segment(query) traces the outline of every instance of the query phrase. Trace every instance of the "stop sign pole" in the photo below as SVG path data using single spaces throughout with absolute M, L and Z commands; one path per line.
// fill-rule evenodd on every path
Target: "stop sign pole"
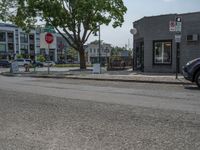
M 48 51 L 50 51 L 50 44 L 52 44 L 54 40 L 54 38 L 52 34 L 50 33 L 46 33 L 45 38 L 45 40 L 48 45 Z M 48 63 L 48 75 L 50 73 L 50 69 L 49 62 Z M 49 60 L 49 55 L 48 58 Z

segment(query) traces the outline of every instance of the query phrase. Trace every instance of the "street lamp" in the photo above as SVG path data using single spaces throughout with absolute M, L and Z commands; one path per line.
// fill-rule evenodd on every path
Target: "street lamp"
M 133 28 L 130 31 L 131 34 L 133 35 L 133 70 L 134 70 L 134 59 L 136 61 L 136 56 L 135 55 L 136 53 L 134 53 L 134 40 L 135 40 L 135 35 L 137 34 L 137 29 L 136 28 L 134 28 L 134 24 L 133 24 Z M 134 58 L 135 58 L 135 59 Z
M 98 58 L 98 62 L 100 65 L 101 61 L 101 50 L 100 52 L 101 48 L 101 35 L 100 28 L 100 24 L 98 24 L 99 31 L 99 35 L 98 35 L 96 31 L 94 35 L 95 36 L 99 36 L 98 44 L 99 44 L 98 55 L 99 53 Z

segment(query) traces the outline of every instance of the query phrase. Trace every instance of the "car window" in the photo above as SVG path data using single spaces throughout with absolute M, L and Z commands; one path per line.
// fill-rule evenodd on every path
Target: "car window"
M 25 61 L 22 59 L 17 59 L 16 61 L 21 62 Z

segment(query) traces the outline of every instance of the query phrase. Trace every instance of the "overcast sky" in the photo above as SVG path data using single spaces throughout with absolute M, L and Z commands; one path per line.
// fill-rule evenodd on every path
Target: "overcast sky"
M 132 47 L 132 37 L 130 33 L 130 29 L 132 28 L 132 22 L 133 22 L 145 16 L 153 16 L 162 14 L 177 13 L 183 13 L 200 11 L 200 0 L 124 0 L 124 3 L 128 9 L 128 10 L 125 16 L 125 21 L 122 27 L 121 28 L 113 29 L 112 27 L 108 26 L 102 26 L 101 29 L 101 38 L 104 42 L 112 44 L 114 46 L 121 46 L 122 48 L 126 44 L 130 46 L 128 47 Z M 97 38 L 99 37 L 91 37 L 88 42 L 99 39 Z

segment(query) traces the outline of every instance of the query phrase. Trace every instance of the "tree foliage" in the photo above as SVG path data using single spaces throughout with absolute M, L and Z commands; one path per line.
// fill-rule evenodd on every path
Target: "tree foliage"
M 67 50 L 67 55 L 70 56 L 71 59 L 76 60 L 78 57 L 78 52 L 73 48 L 71 48 Z
M 86 42 L 91 34 L 97 32 L 99 29 L 99 25 L 108 25 L 111 23 L 114 28 L 122 25 L 124 21 L 124 15 L 127 9 L 124 5 L 122 0 L 15 0 L 17 1 L 16 5 L 17 9 L 16 14 L 11 16 L 10 20 L 24 29 L 32 28 L 35 24 L 38 17 L 43 21 L 51 25 L 64 37 L 71 47 L 72 47 L 80 53 L 81 65 L 83 69 L 85 67 L 84 50 L 83 46 Z M 11 0 L 3 0 L 8 3 Z M 6 9 L 6 5 L 4 8 Z

